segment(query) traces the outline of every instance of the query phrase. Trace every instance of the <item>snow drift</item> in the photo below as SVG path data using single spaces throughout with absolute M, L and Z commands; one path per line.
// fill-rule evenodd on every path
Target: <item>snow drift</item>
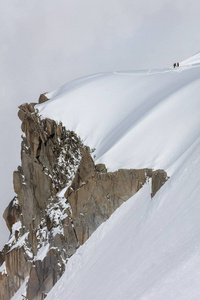
M 69 260 L 66 272 L 48 295 L 48 300 L 63 299 L 75 300 L 82 299 L 120 299 L 200 299 L 200 261 L 199 257 L 200 247 L 200 223 L 199 219 L 200 203 L 199 199 L 200 191 L 199 179 L 200 175 L 200 103 L 199 99 L 200 91 L 200 59 L 198 55 L 180 64 L 180 68 L 172 69 L 154 70 L 98 74 L 80 79 L 67 84 L 55 91 L 46 95 L 50 100 L 37 106 L 41 115 L 58 121 L 62 121 L 66 128 L 75 131 L 83 139 L 84 143 L 95 149 L 95 160 L 106 164 L 109 169 L 113 171 L 120 168 L 161 168 L 166 170 L 171 177 L 151 201 L 148 184 L 117 210 L 108 221 L 101 225 L 98 229 L 84 245 L 78 249 L 75 255 Z
M 83 139 L 85 144 L 95 149 L 95 159 L 97 163 L 105 163 L 110 171 L 114 171 L 120 168 L 162 168 L 172 173 L 171 169 L 176 162 L 199 136 L 200 120 L 199 100 L 200 88 L 200 69 L 196 60 L 194 66 L 184 66 L 174 69 L 153 70 L 130 72 L 119 72 L 99 74 L 76 80 L 65 85 L 53 92 L 46 95 L 50 100 L 37 106 L 41 115 L 58 121 L 62 121 L 66 128 L 74 131 Z

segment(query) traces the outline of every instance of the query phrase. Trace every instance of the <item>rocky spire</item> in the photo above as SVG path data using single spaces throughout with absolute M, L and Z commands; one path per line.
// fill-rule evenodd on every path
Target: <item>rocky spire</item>
M 106 221 L 113 212 L 125 201 L 135 194 L 148 180 L 152 180 L 152 198 L 168 178 L 166 172 L 162 170 L 154 171 L 150 169 L 130 170 L 119 170 L 115 172 L 107 172 L 106 166 L 101 164 L 95 165 L 93 161 L 89 147 L 85 146 L 81 140 L 74 132 L 66 130 L 61 124 L 57 124 L 54 120 L 40 118 L 35 107 L 35 103 L 27 104 L 20 105 L 18 115 L 22 123 L 21 165 L 13 176 L 14 190 L 17 195 L 10 203 L 3 214 L 10 233 L 10 238 L 0 254 L 0 300 L 8 300 L 12 297 L 26 279 L 26 291 L 24 296 L 31 300 L 39 300 L 44 299 L 46 295 L 63 273 L 67 265 L 67 261 L 80 245 L 84 243 L 102 222 Z M 45 95 L 40 95 L 39 103 L 48 100 Z

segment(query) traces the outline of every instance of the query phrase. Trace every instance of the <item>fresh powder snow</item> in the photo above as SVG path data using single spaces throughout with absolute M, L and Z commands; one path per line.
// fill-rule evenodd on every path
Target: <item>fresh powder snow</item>
M 69 83 L 47 95 L 50 100 L 37 106 L 40 115 L 44 118 L 48 117 L 64 124 L 67 129 L 74 130 L 83 140 L 85 144 L 96 149 L 94 153 L 96 163 L 105 163 L 110 171 L 114 171 L 120 168 L 146 168 L 163 169 L 167 171 L 170 178 L 151 200 L 150 193 L 150 183 L 145 184 L 142 189 L 125 203 L 104 223 L 93 234 L 77 251 L 69 260 L 64 274 L 47 296 L 48 300 L 64 299 L 73 300 L 114 300 L 133 299 L 150 300 L 161 299 L 165 300 L 174 299 L 186 300 L 191 299 L 200 299 L 200 196 L 200 58 L 198 54 L 192 58 L 180 64 L 180 68 L 127 72 L 117 72 L 93 75 Z
M 195 142 L 199 135 L 200 123 L 199 97 L 200 93 L 200 67 L 196 60 L 194 67 L 189 66 L 159 70 L 153 70 L 129 72 L 117 72 L 93 75 L 69 83 L 46 95 L 50 100 L 36 106 L 41 116 L 50 118 L 63 123 L 67 129 L 75 131 L 83 140 L 85 144 L 97 150 L 94 153 L 96 163 L 105 163 L 109 171 L 114 171 L 121 168 L 161 168 L 166 170 L 170 176 L 177 159 Z

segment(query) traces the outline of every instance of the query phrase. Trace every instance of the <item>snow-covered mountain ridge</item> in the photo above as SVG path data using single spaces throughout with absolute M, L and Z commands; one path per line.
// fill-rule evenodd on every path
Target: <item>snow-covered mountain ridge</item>
M 36 103 L 24 104 L 19 107 L 18 115 L 22 123 L 21 165 L 13 175 L 14 189 L 17 195 L 10 203 L 3 214 L 10 233 L 10 237 L 0 254 L 0 299 L 5 300 L 10 299 L 25 282 L 26 286 L 23 296 L 31 300 L 42 300 L 64 272 L 68 260 L 75 252 L 78 247 L 83 244 L 102 222 L 106 221 L 115 210 L 139 190 L 146 182 L 151 181 L 151 197 L 154 197 L 156 193 L 168 178 L 167 173 L 163 170 L 153 170 L 149 168 L 137 169 L 123 169 L 108 173 L 105 164 L 95 164 L 91 156 L 92 150 L 82 142 L 75 132 L 68 130 L 60 123 L 48 118 L 41 119 L 36 108 Z M 42 94 L 39 99 L 39 103 L 47 100 L 46 96 Z
M 98 74 L 79 79 L 67 84 L 55 91 L 40 96 L 39 104 L 25 104 L 20 106 L 19 117 L 22 122 L 23 139 L 22 144 L 22 164 L 14 174 L 14 187 L 17 194 L 4 213 L 4 217 L 11 232 L 11 237 L 1 253 L 0 286 L 0 297 L 4 300 L 9 299 L 21 287 L 12 299 L 21 299 L 23 295 L 31 300 L 42 300 L 66 269 L 65 273 L 47 297 L 53 299 L 189 299 L 191 282 L 195 288 L 191 300 L 200 295 L 193 278 L 198 277 L 196 266 L 198 262 L 196 254 L 199 249 L 199 238 L 200 225 L 198 215 L 199 176 L 200 110 L 199 98 L 200 90 L 200 66 L 197 55 L 195 59 L 181 63 L 179 68 L 169 69 Z M 192 272 L 191 280 L 187 283 L 186 271 Z M 171 280 L 171 275 L 174 279 L 176 287 Z M 166 296 L 168 288 L 171 292 Z
M 26 286 L 23 296 L 31 300 L 42 300 L 64 272 L 68 259 L 74 254 L 78 247 L 84 243 L 100 224 L 107 220 L 116 209 L 138 191 L 146 182 L 151 181 L 151 197 L 154 197 L 156 193 L 168 178 L 166 172 L 162 170 L 153 171 L 147 168 L 138 170 L 128 169 L 118 170 L 114 172 L 107 172 L 106 166 L 102 164 L 94 164 L 89 147 L 84 145 L 73 131 L 67 131 L 63 126 L 50 119 L 41 119 L 34 108 L 35 104 L 25 104 L 20 106 L 18 115 L 22 123 L 21 128 L 23 132 L 21 152 L 22 163 L 13 174 L 14 189 L 17 195 L 10 203 L 3 214 L 10 233 L 10 237 L 0 254 L 0 299 L 5 300 L 10 299 L 25 282 Z M 45 96 L 41 95 L 39 101 L 46 100 Z
M 100 163 L 105 163 L 109 170 L 114 171 L 120 168 L 141 168 L 145 167 L 166 169 L 171 175 L 173 167 L 177 160 L 199 136 L 200 121 L 199 114 L 200 72 L 199 60 L 199 54 L 195 61 L 195 65 L 188 65 L 181 63 L 179 68 L 160 70 L 152 70 L 132 72 L 119 72 L 99 74 L 73 81 L 46 95 L 51 100 L 37 106 L 42 116 L 52 118 L 58 121 L 62 121 L 66 128 L 74 131 L 83 139 L 84 143 L 95 149 L 95 162 Z
M 105 162 L 112 169 L 118 164 L 131 165 L 133 161 L 138 167 L 145 163 L 156 166 L 158 162 L 167 169 L 171 176 L 169 180 L 151 202 L 148 191 L 148 185 L 119 208 L 108 221 L 102 224 L 99 228 L 68 262 L 68 267 L 62 278 L 55 286 L 48 296 L 49 300 L 55 299 L 59 300 L 64 299 L 74 300 L 81 299 L 106 299 L 110 300 L 133 299 L 194 300 L 200 297 L 199 281 L 200 259 L 200 223 L 199 219 L 200 203 L 200 123 L 200 53 L 181 63 L 179 68 L 157 73 L 150 76 L 162 77 L 155 83 L 160 100 L 152 109 L 144 109 L 144 114 L 141 113 L 135 125 L 133 116 L 132 129 L 128 131 L 125 137 L 107 151 L 99 154 L 99 161 Z M 148 101 L 155 101 L 143 85 L 144 92 L 150 96 L 143 107 L 148 107 Z M 167 86 L 168 94 L 160 87 L 159 80 Z M 50 114 L 44 103 L 41 113 Z M 86 137 L 94 145 L 93 136 Z M 52 106 L 55 93 L 50 95 L 52 99 Z M 85 129 L 77 126 L 78 130 L 82 131 Z M 77 127 L 72 121 L 71 126 Z M 98 128 L 99 120 L 95 124 Z M 105 143 L 102 138 L 101 144 Z M 137 75 L 133 74 L 131 79 Z M 118 85 L 115 86 L 118 92 Z M 127 79 L 130 74 L 126 74 Z M 110 88 L 109 83 L 106 88 Z

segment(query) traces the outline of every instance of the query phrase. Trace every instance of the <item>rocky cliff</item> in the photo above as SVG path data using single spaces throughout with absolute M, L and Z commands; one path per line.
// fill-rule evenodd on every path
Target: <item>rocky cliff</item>
M 22 123 L 21 165 L 13 174 L 14 190 L 17 195 L 10 203 L 3 214 L 10 232 L 9 240 L 0 253 L 0 300 L 8 300 L 12 297 L 26 279 L 26 290 L 23 295 L 25 299 L 43 300 L 47 293 L 62 275 L 67 265 L 67 261 L 80 245 L 84 243 L 102 222 L 106 221 L 113 212 L 124 202 L 137 192 L 147 181 L 152 180 L 152 198 L 168 178 L 166 172 L 162 170 L 154 171 L 150 169 L 130 170 L 118 170 L 114 172 L 108 172 L 104 164 L 95 165 L 90 150 L 74 132 L 68 130 L 51 119 L 41 119 L 35 108 L 35 103 L 20 105 L 18 115 Z M 39 102 L 48 100 L 45 95 L 41 95 Z

